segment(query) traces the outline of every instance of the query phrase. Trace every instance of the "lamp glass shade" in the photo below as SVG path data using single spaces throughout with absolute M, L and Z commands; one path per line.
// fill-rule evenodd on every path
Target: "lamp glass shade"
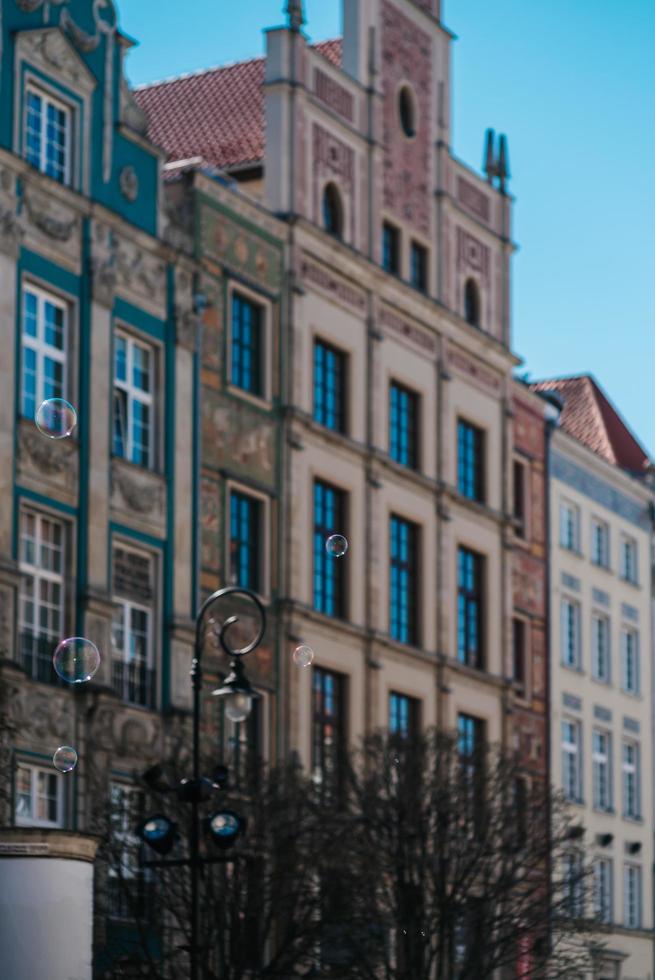
M 235 692 L 223 695 L 225 707 L 225 714 L 231 721 L 236 723 L 244 721 L 248 718 L 251 712 L 253 699 L 251 695 L 243 692 Z

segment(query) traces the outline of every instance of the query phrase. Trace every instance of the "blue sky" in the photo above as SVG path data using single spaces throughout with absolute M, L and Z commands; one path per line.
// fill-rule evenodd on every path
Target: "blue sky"
M 524 358 L 533 378 L 592 371 L 648 449 L 655 453 L 655 402 L 650 399 L 655 351 L 655 195 L 651 177 L 655 164 L 655 2 L 646 0 L 445 0 L 444 21 L 459 38 L 454 44 L 454 152 L 477 169 L 481 164 L 484 130 L 488 125 L 508 134 L 512 174 L 511 189 L 517 198 L 514 236 L 520 247 L 513 266 L 514 349 Z M 281 24 L 283 0 L 247 0 L 234 6 L 223 0 L 198 0 L 185 4 L 147 0 L 119 0 L 123 29 L 141 43 L 129 56 L 128 73 L 133 84 L 259 54 L 263 52 L 262 28 Z M 306 0 L 309 34 L 313 41 L 340 34 L 341 0 Z

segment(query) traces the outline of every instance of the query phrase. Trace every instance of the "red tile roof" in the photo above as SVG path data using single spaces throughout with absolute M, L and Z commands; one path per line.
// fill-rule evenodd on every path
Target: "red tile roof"
M 564 431 L 611 464 L 633 473 L 642 474 L 651 462 L 646 452 L 592 376 L 584 375 L 574 377 L 546 380 L 531 384 L 531 388 L 536 391 L 555 391 L 562 397 L 564 402 L 560 423 Z
M 209 165 L 224 168 L 260 163 L 264 159 L 265 139 L 264 94 L 263 89 L 265 58 L 261 57 L 231 65 L 214 68 L 138 87 L 134 92 L 134 99 L 149 118 L 148 137 L 167 151 L 169 161 L 200 157 Z M 341 38 L 318 43 L 313 47 L 337 67 L 341 64 Z

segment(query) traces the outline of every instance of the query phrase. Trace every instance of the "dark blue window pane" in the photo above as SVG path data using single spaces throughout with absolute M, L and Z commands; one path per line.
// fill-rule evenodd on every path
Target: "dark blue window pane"
M 422 291 L 427 290 L 427 252 L 425 248 L 414 241 L 411 246 L 410 259 L 410 281 L 413 286 Z
M 263 395 L 262 334 L 262 308 L 235 292 L 232 297 L 231 375 L 232 384 L 252 394 Z
M 481 430 L 467 422 L 459 419 L 458 424 L 458 490 L 466 498 L 480 502 L 484 502 L 484 435 Z
M 339 792 L 343 753 L 345 746 L 345 683 L 342 675 L 318 667 L 314 669 L 312 681 L 312 777 L 319 788 L 326 797 Z
M 418 704 L 416 699 L 392 691 L 389 698 L 389 733 L 405 739 L 415 736 L 418 730 Z
M 230 509 L 230 571 L 232 583 L 257 592 L 260 588 L 260 501 L 234 490 L 231 494 Z
M 414 524 L 392 514 L 390 525 L 390 632 L 392 637 L 403 643 L 418 644 L 418 623 L 416 594 L 417 586 L 417 548 L 418 530 Z
M 458 551 L 458 592 L 457 655 L 459 662 L 481 670 L 484 660 L 482 620 L 483 608 L 483 557 L 461 546 Z
M 345 494 L 341 490 L 321 481 L 316 481 L 314 485 L 314 534 L 313 545 L 314 561 L 313 604 L 315 609 L 328 615 L 343 617 L 345 613 L 345 566 L 340 559 L 330 556 L 326 550 L 326 542 L 329 536 L 336 533 L 344 534 L 345 510 Z
M 400 266 L 399 255 L 400 251 L 399 244 L 399 233 L 397 229 L 391 225 L 386 223 L 383 225 L 382 248 L 382 265 L 385 270 L 393 274 L 398 275 L 400 271 Z
M 413 392 L 392 381 L 390 388 L 389 424 L 390 455 L 396 461 L 413 469 L 418 468 L 418 396 Z
M 316 341 L 314 347 L 314 419 L 321 424 L 335 431 L 345 432 L 346 413 L 345 408 L 346 376 L 346 355 L 321 341 Z

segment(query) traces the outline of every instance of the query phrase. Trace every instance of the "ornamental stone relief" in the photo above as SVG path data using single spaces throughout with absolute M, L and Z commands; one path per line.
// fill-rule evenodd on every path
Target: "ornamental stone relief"
M 132 294 L 133 298 L 145 300 L 151 305 L 155 304 L 163 309 L 165 305 L 166 289 L 166 269 L 165 262 L 157 256 L 145 252 L 135 243 L 119 240 L 117 244 L 116 257 L 116 282 L 117 288 Z
M 41 30 L 21 32 L 18 43 L 21 56 L 49 72 L 54 71 L 78 90 L 89 91 L 95 87 L 96 82 L 86 65 L 60 31 L 56 27 Z
M 69 242 L 74 234 L 77 245 L 81 223 L 79 217 L 69 209 L 55 204 L 52 199 L 38 193 L 32 188 L 26 189 L 23 198 L 24 207 L 30 224 L 41 232 L 47 237 L 61 244 Z
M 203 206 L 200 216 L 200 241 L 204 256 L 214 259 L 245 275 L 252 280 L 264 283 L 276 290 L 280 289 L 282 270 L 281 250 L 231 219 L 224 213 L 210 206 Z
M 94 301 L 109 309 L 113 308 L 117 278 L 117 248 L 116 237 L 112 229 L 100 223 L 95 223 L 93 227 L 92 240 L 91 275 L 93 297 Z
M 190 269 L 177 267 L 175 277 L 175 319 L 176 341 L 179 345 L 192 352 L 196 350 L 199 322 L 199 315 L 195 312 L 194 277 Z
M 30 421 L 22 421 L 18 433 L 18 475 L 29 482 L 30 478 L 41 490 L 45 484 L 56 493 L 63 490 L 72 496 L 76 493 L 78 477 L 78 444 L 72 440 L 64 440 L 56 444 L 42 437 Z
M 205 465 L 212 467 L 226 466 L 257 478 L 266 483 L 271 481 L 274 469 L 274 427 L 270 421 L 259 421 L 261 414 L 248 406 L 234 401 L 227 405 L 221 401 L 220 395 L 205 387 L 203 402 L 203 453 Z
M 116 459 L 112 461 L 111 474 L 111 507 L 125 512 L 147 524 L 158 533 L 164 532 L 166 491 L 163 479 L 159 474 L 149 472 Z
M 139 186 L 138 177 L 135 168 L 129 165 L 122 168 L 119 175 L 119 184 L 122 195 L 127 201 L 131 203 L 135 202 L 138 196 Z

